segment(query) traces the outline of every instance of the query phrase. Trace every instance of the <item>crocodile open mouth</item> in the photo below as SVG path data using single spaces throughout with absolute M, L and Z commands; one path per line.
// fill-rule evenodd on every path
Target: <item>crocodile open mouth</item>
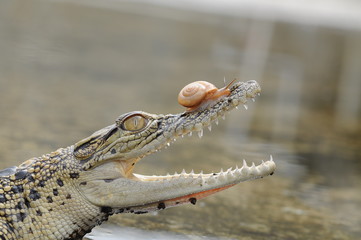
M 158 176 L 149 176 L 133 173 L 134 166 L 140 159 L 172 143 L 180 136 L 191 135 L 194 131 L 202 138 L 204 128 L 211 128 L 212 123 L 218 124 L 218 119 L 224 117 L 225 113 L 243 104 L 247 110 L 247 101 L 253 99 L 260 93 L 260 87 L 256 81 L 251 80 L 247 82 L 237 82 L 230 89 L 230 94 L 216 100 L 205 108 L 198 111 L 188 111 L 175 115 L 154 115 L 141 112 L 135 112 L 125 115 L 121 119 L 129 119 L 129 116 L 144 117 L 144 131 L 150 132 L 151 128 L 155 129 L 151 134 L 147 135 L 145 143 L 136 149 L 136 155 L 130 151 L 125 159 L 114 159 L 110 162 L 97 167 L 99 173 L 106 173 L 108 177 L 113 174 L 113 178 L 105 179 L 97 179 L 84 186 L 80 186 L 84 194 L 88 196 L 89 200 L 98 205 L 112 206 L 122 212 L 144 213 L 150 211 L 163 209 L 185 203 L 195 204 L 198 199 L 228 188 L 240 182 L 264 177 L 273 174 L 276 166 L 272 158 L 256 166 L 254 162 L 250 167 L 244 160 L 241 167 L 230 168 L 226 171 L 206 174 L 183 171 L 172 175 Z M 111 151 L 114 145 L 107 146 L 107 151 Z M 125 120 L 119 121 L 122 125 Z M 112 194 L 105 194 L 111 192 Z

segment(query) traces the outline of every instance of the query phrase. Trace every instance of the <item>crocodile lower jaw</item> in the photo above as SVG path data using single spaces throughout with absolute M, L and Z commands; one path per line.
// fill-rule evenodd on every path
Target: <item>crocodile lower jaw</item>
M 205 174 L 201 173 L 197 174 L 183 172 L 178 174 L 163 176 L 146 176 L 133 173 L 134 177 L 130 178 L 120 177 L 112 179 L 95 179 L 88 181 L 85 186 L 80 185 L 80 189 L 90 202 L 99 206 L 109 206 L 115 209 L 144 212 L 158 210 L 184 203 L 194 203 L 199 199 L 228 188 L 238 183 L 245 181 L 264 177 L 268 175 L 272 175 L 275 170 L 276 166 L 271 156 L 271 159 L 258 165 L 253 164 L 249 167 L 243 160 L 243 166 L 239 168 L 230 169 L 216 173 Z M 103 165 L 103 172 L 110 171 L 115 172 L 113 163 Z
M 157 187 L 154 189 L 148 189 L 149 193 L 159 192 L 159 189 L 168 189 L 168 186 L 178 186 L 172 190 L 179 189 L 165 198 L 165 197 L 153 201 L 128 208 L 128 211 L 141 213 L 151 211 L 158 210 L 179 205 L 179 204 L 190 203 L 195 204 L 197 200 L 201 199 L 205 197 L 233 186 L 241 182 L 265 177 L 274 173 L 276 166 L 271 156 L 269 160 L 256 166 L 253 162 L 249 167 L 244 159 L 242 168 L 230 168 L 226 171 L 221 170 L 220 172 L 207 174 L 201 173 L 197 174 L 193 172 L 187 173 L 183 170 L 182 173 L 178 174 L 163 176 L 146 176 L 138 174 L 133 174 L 139 182 L 143 182 L 137 187 L 149 187 L 147 183 L 156 183 Z

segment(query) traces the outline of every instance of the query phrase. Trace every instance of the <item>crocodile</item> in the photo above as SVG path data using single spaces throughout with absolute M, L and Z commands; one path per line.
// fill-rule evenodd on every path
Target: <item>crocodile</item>
M 152 114 L 141 111 L 130 112 L 122 115 L 116 119 L 115 123 L 96 132 L 71 146 L 59 149 L 51 153 L 29 159 L 16 167 L 11 167 L 0 171 L 0 240 L 31 239 L 80 239 L 94 227 L 107 220 L 110 215 L 121 213 L 129 213 L 140 214 L 152 211 L 157 211 L 187 203 L 195 204 L 197 200 L 230 187 L 240 182 L 272 175 L 276 167 L 272 158 L 258 165 L 253 164 L 249 167 L 244 160 L 243 166 L 208 174 L 183 171 L 179 174 L 159 176 L 149 176 L 133 173 L 134 166 L 142 158 L 170 144 L 178 137 L 196 132 L 202 137 L 204 127 L 209 127 L 227 112 L 257 96 L 260 92 L 260 86 L 255 80 L 244 82 L 236 82 L 230 89 L 230 94 L 216 100 L 204 108 L 177 114 Z

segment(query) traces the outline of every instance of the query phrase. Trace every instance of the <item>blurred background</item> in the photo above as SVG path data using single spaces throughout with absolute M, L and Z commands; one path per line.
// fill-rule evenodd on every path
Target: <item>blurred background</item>
M 243 158 L 257 163 L 272 155 L 277 165 L 277 171 L 272 177 L 244 183 L 199 202 L 196 206 L 185 206 L 147 215 L 122 214 L 115 216 L 88 235 L 88 239 L 345 239 L 360 239 L 361 235 L 361 16 L 361 3 L 356 0 L 283 1 L 255 0 L 196 1 L 182 0 L 123 1 L 119 0 L 1 0 L 0 8 L 0 168 L 17 165 L 31 157 L 37 156 L 74 143 L 101 128 L 113 123 L 117 116 L 128 111 L 141 110 L 153 113 L 175 113 L 185 111 L 176 101 L 178 91 L 191 81 L 206 80 L 220 87 L 224 86 L 223 77 L 227 82 L 236 78 L 241 81 L 256 79 L 261 85 L 263 94 L 246 110 L 234 111 L 200 139 L 196 136 L 183 139 L 169 148 L 142 160 L 134 171 L 143 174 L 165 174 L 183 169 L 210 172 L 240 164 Z

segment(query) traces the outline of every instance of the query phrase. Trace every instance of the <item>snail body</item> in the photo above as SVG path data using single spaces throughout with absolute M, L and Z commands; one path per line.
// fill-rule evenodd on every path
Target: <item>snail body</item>
M 211 83 L 204 81 L 199 81 L 193 82 L 185 86 L 180 92 L 178 96 L 178 103 L 183 106 L 186 107 L 188 111 L 192 111 L 204 106 L 206 106 L 213 101 L 218 99 L 223 96 L 228 96 L 230 93 L 229 87 L 232 85 L 235 80 L 233 80 L 230 84 L 220 89 L 219 89 Z

